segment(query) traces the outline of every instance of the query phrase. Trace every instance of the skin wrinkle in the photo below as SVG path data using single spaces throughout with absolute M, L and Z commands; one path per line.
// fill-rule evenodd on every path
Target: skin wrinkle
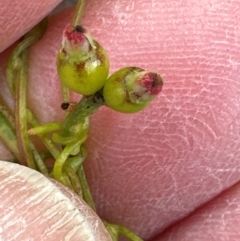
M 197 241 L 206 240 L 214 241 L 219 240 L 225 241 L 226 240 L 232 241 L 239 240 L 239 229 L 237 223 L 239 223 L 239 210 L 240 212 L 239 203 L 240 194 L 239 189 L 239 184 L 236 185 L 220 195 L 214 200 L 213 200 L 198 210 L 187 219 L 183 220 L 182 222 L 175 225 L 171 228 L 158 237 L 150 241 L 158 241 L 177 240 L 185 241 L 193 239 Z M 206 230 L 203 232 L 200 230 Z

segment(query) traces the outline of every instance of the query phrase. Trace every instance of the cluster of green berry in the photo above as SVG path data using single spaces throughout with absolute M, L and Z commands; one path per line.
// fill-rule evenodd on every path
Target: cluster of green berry
M 89 125 L 88 118 L 90 115 L 98 110 L 100 106 L 105 105 L 117 111 L 127 113 L 133 113 L 144 109 L 162 89 L 163 82 L 161 78 L 157 73 L 149 72 L 137 67 L 126 67 L 115 72 L 108 79 L 109 67 L 109 60 L 106 52 L 102 46 L 95 40 L 94 40 L 86 29 L 79 25 L 69 25 L 63 30 L 62 46 L 57 56 L 57 70 L 63 87 L 68 88 L 84 96 L 81 99 L 68 114 L 64 122 L 59 125 L 55 125 L 57 132 L 52 135 L 52 140 L 57 143 L 65 147 L 63 151 L 57 158 L 54 167 L 53 173 L 55 178 L 65 184 L 69 183 L 68 178 L 64 178 L 64 165 L 69 155 L 77 155 L 81 152 L 81 148 L 87 138 Z M 50 131 L 52 127 L 48 124 L 40 130 Z M 68 103 L 65 103 L 61 106 L 65 109 Z M 36 129 L 32 129 L 31 132 L 37 134 Z
M 117 111 L 127 113 L 132 113 L 137 112 L 145 108 L 162 89 L 163 82 L 161 78 L 157 73 L 149 72 L 137 67 L 126 67 L 115 72 L 108 79 L 109 65 L 109 60 L 105 49 L 95 40 L 94 40 L 86 29 L 79 25 L 75 26 L 69 25 L 64 31 L 63 36 L 62 47 L 58 54 L 57 61 L 57 67 L 59 76 L 63 84 L 67 86 L 69 89 L 86 96 L 92 95 L 98 92 L 102 95 L 104 103 L 109 107 Z

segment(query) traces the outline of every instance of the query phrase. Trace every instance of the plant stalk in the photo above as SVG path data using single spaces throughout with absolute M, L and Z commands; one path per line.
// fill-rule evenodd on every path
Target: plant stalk
M 85 0 L 78 0 L 75 12 L 73 18 L 72 22 L 73 26 L 74 26 L 78 25 L 81 18 L 82 17 L 85 6 Z

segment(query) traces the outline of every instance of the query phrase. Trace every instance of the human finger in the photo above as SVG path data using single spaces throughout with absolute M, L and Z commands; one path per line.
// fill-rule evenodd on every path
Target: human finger
M 29 168 L 8 162 L 0 161 L 0 175 L 1 185 L 0 189 L 1 197 L 1 204 L 0 208 L 1 212 L 0 225 L 0 240 L 7 240 L 69 240 L 112 240 L 98 216 L 80 198 L 73 194 L 70 190 L 55 182 L 55 185 L 48 179 L 41 174 Z
M 239 2 L 216 1 L 213 5 L 206 1 L 191 1 L 183 5 L 178 1 L 165 2 L 133 1 L 104 1 L 89 1 L 83 22 L 107 49 L 111 60 L 111 72 L 127 65 L 135 65 L 156 70 L 163 74 L 165 82 L 162 94 L 143 112 L 133 115 L 120 114 L 104 107 L 91 117 L 91 127 L 88 144 L 89 155 L 85 165 L 100 215 L 110 220 L 124 224 L 130 227 L 145 238 L 151 238 L 176 221 L 186 216 L 195 209 L 239 180 L 237 168 L 239 164 L 239 143 L 236 135 L 239 131 L 239 117 L 238 98 L 240 90 L 238 79 L 239 68 L 238 41 L 239 37 L 236 27 L 239 19 L 231 12 L 239 10 Z M 63 114 L 60 109 L 61 99 L 58 79 L 55 68 L 56 54 L 61 42 L 61 32 L 68 22 L 72 11 L 53 17 L 50 21 L 48 31 L 43 39 L 36 44 L 32 50 L 30 71 L 31 107 L 39 118 L 44 122 L 60 119 Z M 225 20 L 219 25 L 219 16 Z

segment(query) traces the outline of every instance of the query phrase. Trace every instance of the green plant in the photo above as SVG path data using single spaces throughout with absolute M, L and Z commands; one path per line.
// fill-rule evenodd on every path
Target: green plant
M 161 77 L 157 73 L 149 72 L 137 67 L 126 67 L 117 71 L 108 78 L 109 66 L 109 62 L 107 54 L 103 47 L 95 40 L 91 36 L 81 25 L 78 25 L 84 6 L 84 1 L 79 0 L 77 6 L 76 12 L 71 25 L 67 26 L 63 33 L 63 39 L 62 46 L 57 57 L 57 69 L 61 82 L 63 97 L 63 101 L 62 108 L 67 110 L 67 116 L 63 122 L 50 123 L 42 125 L 37 121 L 32 112 L 28 109 L 26 95 L 26 91 L 28 71 L 28 64 L 29 46 L 43 36 L 47 25 L 47 20 L 45 19 L 25 35 L 23 40 L 20 42 L 11 55 L 7 69 L 8 86 L 15 100 L 15 104 L 16 112 L 14 117 L 4 102 L 0 98 L 0 119 L 3 124 L 0 131 L 0 136 L 3 141 L 15 156 L 15 161 L 28 166 L 39 171 L 45 175 L 53 177 L 57 180 L 70 188 L 85 200 L 93 210 L 97 211 L 90 191 L 82 164 L 87 155 L 87 149 L 84 144 L 88 137 L 89 121 L 89 116 L 97 111 L 103 104 L 117 111 L 127 113 L 132 113 L 137 112 L 145 108 L 162 89 L 163 82 Z M 118 240 L 119 235 L 123 235 L 132 240 L 142 240 L 127 228 L 120 225 L 110 223 L 104 220 L 104 223 L 110 234 L 113 240 Z M 72 90 L 83 95 L 80 101 L 69 110 L 69 90 Z M 30 138 L 30 135 L 38 135 L 41 140 L 47 148 L 47 152 L 39 152 Z M 47 167 L 45 160 L 49 157 L 55 159 L 53 169 Z

